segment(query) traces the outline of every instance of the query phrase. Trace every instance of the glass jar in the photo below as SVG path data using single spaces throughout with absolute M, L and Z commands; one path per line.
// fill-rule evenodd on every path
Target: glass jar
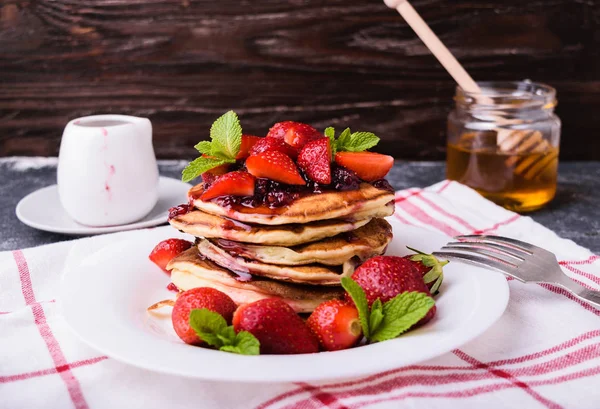
M 448 117 L 447 147 L 447 177 L 472 187 L 485 197 L 510 210 L 525 212 L 541 208 L 555 196 L 556 188 L 561 121 L 553 112 L 557 102 L 555 89 L 550 86 L 525 80 L 520 82 L 480 82 L 481 93 L 469 93 L 457 87 L 455 99 L 455 108 Z

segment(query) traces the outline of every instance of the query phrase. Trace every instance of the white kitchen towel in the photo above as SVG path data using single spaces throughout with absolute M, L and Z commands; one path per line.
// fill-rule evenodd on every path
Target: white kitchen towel
M 582 302 L 556 286 L 528 284 L 510 280 L 510 302 L 502 318 L 480 337 L 452 352 L 418 365 L 401 368 L 376 375 L 342 382 L 261 384 L 207 382 L 154 373 L 126 365 L 101 354 L 79 341 L 67 327 L 56 306 L 61 275 L 66 265 L 73 266 L 107 244 L 146 234 L 141 230 L 59 243 L 36 248 L 0 253 L 0 408 L 145 408 L 251 408 L 269 409 L 290 408 L 477 408 L 599 408 L 600 402 L 600 310 Z M 500 208 L 463 185 L 447 180 L 425 189 L 410 189 L 397 192 L 395 217 L 403 223 L 418 226 L 452 236 L 471 233 L 493 233 L 532 242 L 555 253 L 566 274 L 589 288 L 600 289 L 600 257 L 568 240 L 563 239 L 531 219 Z

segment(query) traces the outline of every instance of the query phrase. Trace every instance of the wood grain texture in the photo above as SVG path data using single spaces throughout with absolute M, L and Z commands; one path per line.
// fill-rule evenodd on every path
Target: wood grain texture
M 406 159 L 440 159 L 444 157 L 446 113 L 451 109 L 454 83 L 401 18 L 379 0 L 270 0 L 250 1 L 86 0 L 6 0 L 0 4 L 0 155 L 56 155 L 63 126 L 74 117 L 100 113 L 122 113 L 149 117 L 153 122 L 157 157 L 188 158 L 194 155 L 193 144 L 207 137 L 209 125 L 220 114 L 232 108 L 239 113 L 246 133 L 264 134 L 273 122 L 290 119 L 308 122 L 319 128 L 334 125 L 374 131 L 383 139 L 378 149 Z M 599 159 L 600 99 L 600 1 L 542 0 L 528 2 L 513 0 L 466 1 L 416 0 L 413 4 L 476 80 L 528 78 L 552 84 L 558 89 L 559 105 L 557 111 L 563 122 L 562 159 Z

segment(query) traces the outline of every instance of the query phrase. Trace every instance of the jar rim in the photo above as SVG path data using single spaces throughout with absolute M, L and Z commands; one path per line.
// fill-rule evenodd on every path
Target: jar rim
M 529 80 L 521 81 L 476 81 L 481 88 L 481 92 L 472 92 L 466 91 L 459 86 L 456 87 L 456 94 L 454 98 L 457 103 L 474 103 L 480 106 L 502 105 L 506 107 L 511 106 L 526 105 L 530 107 L 537 106 L 548 108 L 553 108 L 556 104 L 556 89 L 549 85 L 538 82 L 533 82 Z

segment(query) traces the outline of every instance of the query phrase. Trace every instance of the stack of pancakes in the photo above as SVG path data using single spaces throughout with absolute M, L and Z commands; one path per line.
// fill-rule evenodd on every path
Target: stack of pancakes
M 392 237 L 391 226 L 382 218 L 394 214 L 393 193 L 362 182 L 358 190 L 325 192 L 301 197 L 289 205 L 274 209 L 264 206 L 251 208 L 239 205 L 225 206 L 216 201 L 203 201 L 198 198 L 204 190 L 201 183 L 189 191 L 193 210 L 173 217 L 169 223 L 179 230 L 197 237 L 195 245 L 172 260 L 167 267 L 171 272 L 171 280 L 178 289 L 183 291 L 197 287 L 213 287 L 227 294 L 239 305 L 270 297 L 281 297 L 298 312 L 310 312 L 323 301 L 340 297 L 344 294 L 339 282 L 342 276 L 351 275 L 359 262 L 375 255 L 383 254 Z

